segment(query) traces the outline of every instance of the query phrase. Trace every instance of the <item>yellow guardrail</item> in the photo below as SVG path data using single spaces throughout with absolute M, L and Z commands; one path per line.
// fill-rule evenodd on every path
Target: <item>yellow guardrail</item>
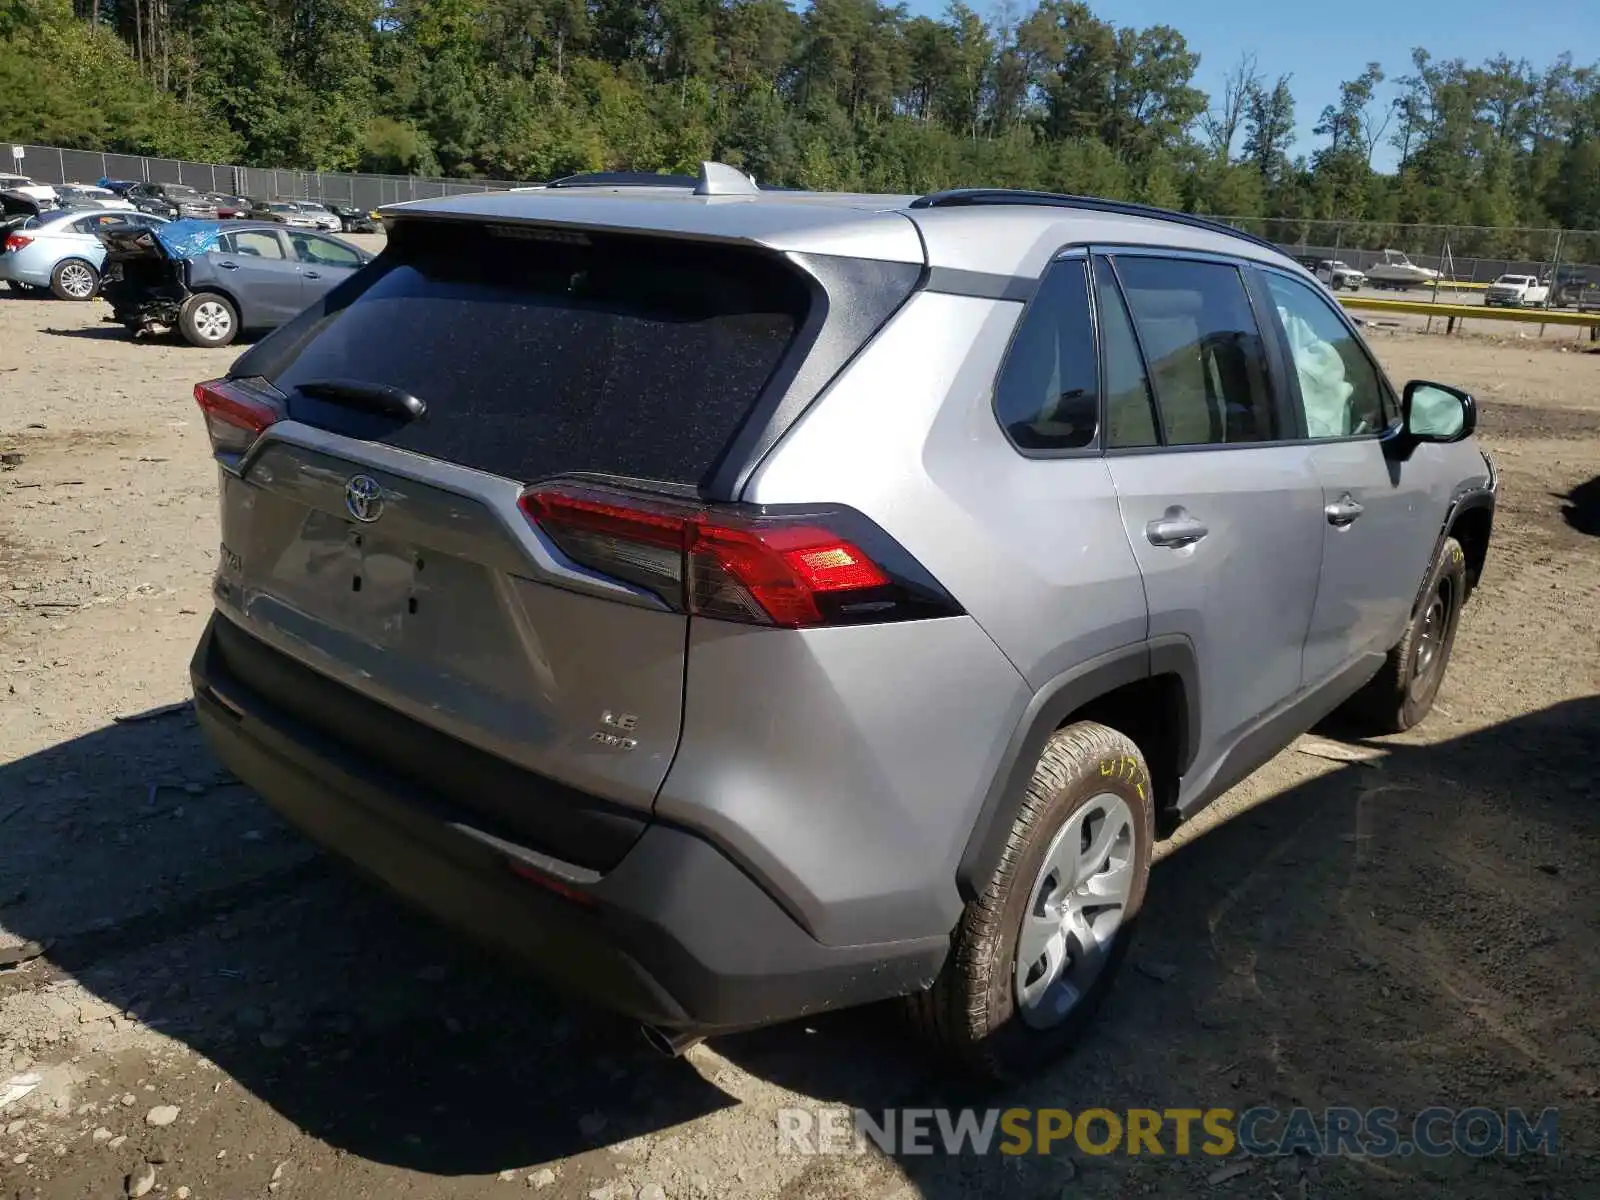
M 1468 319 L 1499 320 L 1526 323 L 1586 327 L 1593 331 L 1600 328 L 1600 311 L 1583 312 L 1555 309 L 1503 307 L 1429 302 L 1425 300 L 1390 299 L 1356 296 L 1339 296 L 1340 303 L 1348 308 L 1446 318 L 1448 322 L 1447 328 L 1453 330 L 1456 321 Z
M 1368 281 L 1362 286 L 1378 290 L 1391 290 L 1409 293 L 1420 293 L 1433 294 L 1435 288 L 1432 283 L 1415 283 L 1402 288 L 1396 285 L 1386 285 Z M 1445 280 L 1438 283 L 1437 291 L 1441 293 L 1452 291 L 1482 291 L 1493 285 L 1488 283 L 1465 281 L 1453 281 Z

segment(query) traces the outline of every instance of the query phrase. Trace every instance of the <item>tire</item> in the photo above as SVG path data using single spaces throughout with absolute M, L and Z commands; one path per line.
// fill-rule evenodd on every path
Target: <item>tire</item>
M 67 301 L 87 301 L 92 299 L 98 291 L 100 280 L 99 273 L 92 264 L 77 258 L 67 258 L 57 264 L 51 274 L 50 291 L 59 299 Z
M 1377 735 L 1403 732 L 1419 724 L 1430 713 L 1447 667 L 1467 591 L 1465 555 L 1460 543 L 1447 536 L 1430 571 L 1422 597 L 1400 641 L 1390 651 L 1380 672 L 1342 707 L 1337 716 L 1355 732 Z
M 1119 732 L 1094 722 L 1079 722 L 1057 732 L 1045 746 L 995 869 L 980 894 L 969 903 L 953 936 L 950 955 L 931 988 L 906 1000 L 912 1025 L 959 1069 L 987 1080 L 1003 1083 L 1024 1078 L 1052 1064 L 1072 1047 L 1094 1016 L 1126 953 L 1147 885 L 1154 839 L 1154 809 L 1147 767 L 1136 744 Z M 1026 915 L 1038 912 L 1051 893 L 1083 897 L 1084 889 L 1056 886 L 1085 870 L 1100 883 L 1096 895 L 1109 890 L 1122 895 L 1121 907 L 1104 906 L 1086 920 L 1098 943 L 1094 954 L 1073 953 L 1067 921 L 1028 921 L 1028 941 L 1044 950 L 1017 969 Z M 1092 843 L 1107 847 L 1086 859 L 1081 840 L 1086 833 Z M 1063 964 L 1058 973 L 1038 968 L 1051 960 Z M 1087 929 L 1081 907 L 1077 929 Z
M 179 313 L 179 328 L 184 338 L 192 344 L 203 348 L 220 347 L 230 344 L 239 333 L 239 320 L 236 308 L 224 297 L 218 293 L 202 292 L 191 296 L 184 304 Z

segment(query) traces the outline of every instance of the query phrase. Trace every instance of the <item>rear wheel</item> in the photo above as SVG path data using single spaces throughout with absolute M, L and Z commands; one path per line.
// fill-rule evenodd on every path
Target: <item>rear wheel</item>
M 1094 722 L 1079 722 L 1056 733 L 1044 749 L 1000 859 L 982 892 L 967 906 L 943 970 L 931 989 L 908 1000 L 913 1023 L 958 1065 L 993 1080 L 1019 1079 L 1045 1068 L 1071 1048 L 1094 1015 L 1126 953 L 1147 884 L 1154 838 L 1154 815 L 1148 771 L 1138 747 L 1124 735 Z
M 99 286 L 99 273 L 91 264 L 81 259 L 69 258 L 57 264 L 52 273 L 50 289 L 57 298 L 70 301 L 86 301 L 92 299 Z
M 182 334 L 191 344 L 202 347 L 219 347 L 228 345 L 238 335 L 238 313 L 227 299 L 215 293 L 198 293 L 185 302 L 179 314 L 179 327 Z
M 1403 732 L 1417 725 L 1429 714 L 1446 671 L 1466 593 L 1465 553 L 1456 538 L 1446 537 L 1431 571 L 1421 599 L 1401 640 L 1391 649 L 1380 672 L 1340 710 L 1339 717 L 1357 732 L 1379 734 Z

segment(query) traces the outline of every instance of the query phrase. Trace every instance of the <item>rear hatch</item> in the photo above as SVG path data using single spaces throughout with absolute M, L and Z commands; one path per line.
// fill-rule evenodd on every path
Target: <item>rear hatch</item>
M 220 233 L 214 222 L 176 221 L 153 227 L 129 223 L 96 230 L 96 236 L 106 249 L 102 295 L 119 315 L 151 301 L 175 303 L 186 297 L 186 259 L 214 250 Z
M 510 838 L 587 868 L 609 867 L 642 828 L 679 740 L 689 616 L 630 578 L 646 578 L 654 546 L 629 545 L 608 574 L 579 565 L 528 514 L 527 486 L 555 477 L 647 488 L 667 499 L 705 496 L 813 346 L 827 306 L 819 283 L 792 259 L 745 245 L 414 218 L 396 222 L 381 258 L 241 357 L 208 415 L 223 466 L 223 543 L 216 589 L 220 652 L 235 680 L 382 766 L 491 821 Z M 883 317 L 909 293 L 918 271 L 903 271 Z

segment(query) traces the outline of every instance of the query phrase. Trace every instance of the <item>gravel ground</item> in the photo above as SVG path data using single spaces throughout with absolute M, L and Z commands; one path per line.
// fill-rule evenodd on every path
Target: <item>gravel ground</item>
M 205 619 L 216 542 L 213 472 L 189 385 L 224 370 L 235 353 L 127 340 L 99 306 L 0 297 L 0 960 L 38 956 L 0 974 L 0 1102 L 10 1072 L 38 1073 L 39 1087 L 0 1110 L 0 1197 L 316 1195 L 320 1197 L 668 1197 L 901 1198 L 1220 1195 L 1284 1200 L 1325 1196 L 1582 1197 L 1600 1196 L 1600 977 L 1596 738 L 1600 731 L 1600 357 L 1570 342 L 1374 334 L 1393 376 L 1456 380 L 1479 394 L 1484 437 L 1504 470 L 1504 495 L 1485 584 L 1466 614 L 1436 714 L 1420 729 L 1340 762 L 1310 738 L 1283 754 L 1162 847 L 1133 963 L 1081 1051 L 1039 1082 L 981 1102 L 1069 1107 L 1428 1106 L 1559 1107 L 1563 1153 L 1558 1159 L 1290 1160 L 1219 1177 L 1216 1160 L 1074 1156 L 1016 1159 L 778 1156 L 774 1116 L 784 1105 L 959 1105 L 975 1099 L 934 1076 L 886 1011 L 868 1010 L 715 1042 L 673 1062 L 652 1057 L 622 1023 L 576 1006 L 449 939 L 315 852 L 210 761 L 185 711 L 187 657 Z

